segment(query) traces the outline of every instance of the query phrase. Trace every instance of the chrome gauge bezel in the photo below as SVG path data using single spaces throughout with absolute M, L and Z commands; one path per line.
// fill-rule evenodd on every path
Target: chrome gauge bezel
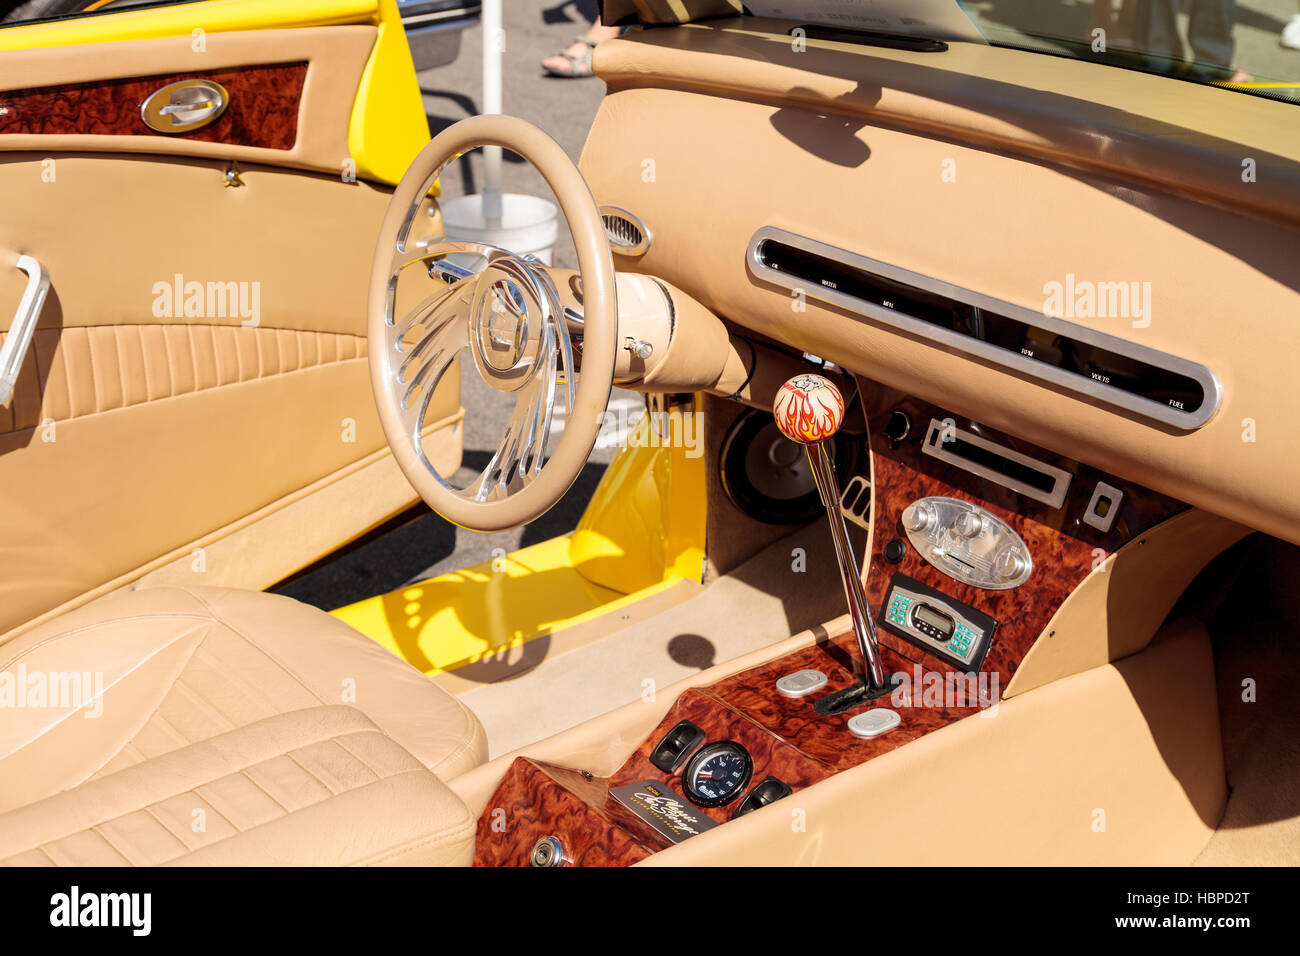
M 740 797 L 746 790 L 753 777 L 753 759 L 747 749 L 738 742 L 730 740 L 720 740 L 705 745 L 695 752 L 690 759 L 682 775 L 681 782 L 686 797 L 694 804 L 701 807 L 713 807 L 725 805 Z M 723 795 L 719 797 L 708 797 L 699 793 L 695 785 L 695 774 L 702 765 L 717 755 L 726 752 L 736 753 L 743 758 L 745 769 L 741 780 Z

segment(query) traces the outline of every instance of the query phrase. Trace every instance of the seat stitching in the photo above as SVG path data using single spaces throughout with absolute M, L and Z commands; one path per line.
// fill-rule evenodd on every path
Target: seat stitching
M 341 791 L 336 791 L 330 784 L 318 774 L 309 768 L 294 756 L 297 751 L 283 754 L 302 770 L 306 774 L 318 783 L 332 796 L 337 796 Z
M 140 748 L 133 739 L 126 742 L 116 755 L 91 775 L 92 777 L 101 772 L 111 762 L 119 757 L 126 756 L 135 758 L 133 764 L 127 764 L 130 766 L 148 759 L 141 748 Z
M 110 839 L 100 828 L 102 824 L 95 824 L 88 829 L 97 835 L 133 867 L 139 865 L 131 855 L 127 853 Z M 103 823 L 109 823 L 114 822 L 121 817 L 116 817 L 111 820 L 103 821 Z M 75 834 L 67 834 L 64 838 L 71 836 Z
M 407 852 L 425 847 L 438 847 L 460 841 L 473 832 L 474 827 L 465 825 L 454 831 L 443 831 L 436 835 L 414 841 L 410 841 L 379 856 L 368 857 L 348 865 L 353 866 L 371 866 L 380 865 L 386 860 Z
M 174 795 L 170 799 L 190 794 L 210 807 L 212 815 L 224 822 L 236 833 L 241 832 L 240 828 L 231 817 L 217 807 L 213 801 L 199 792 L 207 784 L 200 784 L 188 791 Z
M 180 588 L 205 607 L 217 622 L 245 640 L 263 653 L 311 693 L 323 705 L 329 703 L 306 680 L 271 652 L 245 632 L 220 616 L 203 597 L 187 588 Z M 462 740 L 454 751 L 434 763 L 430 770 L 443 767 L 453 762 L 471 749 L 472 745 L 482 737 L 481 724 L 466 705 L 453 696 L 448 694 L 448 698 L 457 705 L 464 719 L 462 737 L 467 730 L 469 734 L 468 740 Z M 392 740 L 392 735 L 385 732 Z
M 100 627 L 124 623 L 165 618 L 196 618 L 200 621 L 210 623 L 221 623 L 214 618 L 186 613 L 160 612 L 156 614 L 133 615 L 97 621 L 48 636 L 15 656 L 5 661 L 0 667 L 6 669 L 22 659 L 33 651 L 67 637 Z
M 168 694 L 164 693 L 159 699 L 154 708 L 138 723 L 130 736 L 118 750 L 109 755 L 95 766 L 90 772 L 67 789 L 72 789 L 85 783 L 97 774 L 109 763 L 125 750 L 128 745 L 134 745 L 137 752 L 143 754 L 143 750 L 136 744 L 137 736 L 154 718 L 170 724 L 158 713 Z M 132 673 L 164 648 L 160 648 L 141 661 L 127 673 Z M 181 672 L 202 643 L 201 639 L 191 651 L 189 656 L 181 666 Z M 169 646 L 181 637 L 187 636 L 194 631 L 189 630 L 164 646 Z M 177 735 L 184 741 L 184 736 L 177 731 Z M 120 679 L 113 684 L 120 683 Z
M 106 696 L 110 688 L 114 687 L 133 674 L 155 656 L 182 639 L 191 635 L 202 625 L 196 625 L 194 629 L 178 634 L 138 661 L 111 684 L 104 688 L 99 698 Z M 6 759 L 45 735 L 80 711 L 82 707 L 68 712 L 48 726 L 38 730 L 34 736 L 19 744 L 13 749 L 5 753 L 0 753 L 0 760 Z M 136 728 L 135 732 L 128 740 L 133 740 L 135 735 L 153 715 L 152 711 Z M 94 772 L 116 756 L 123 748 L 119 749 L 105 759 Z M 162 703 L 161 697 L 158 704 Z
M 172 829 L 153 809 L 153 805 L 147 805 L 141 808 L 147 814 L 166 832 L 185 848 L 190 849 L 189 843 L 179 834 Z
M 140 732 L 152 721 L 159 721 L 167 729 L 171 730 L 175 738 L 182 741 L 182 745 L 173 749 L 178 750 L 192 743 L 173 727 L 165 719 L 153 712 L 138 725 L 132 737 L 116 752 L 112 754 L 65 790 L 73 789 L 89 781 L 102 771 L 106 766 L 124 752 L 128 745 L 132 745 L 143 761 L 151 758 L 135 742 Z
M 329 703 L 306 680 L 261 644 L 245 632 L 221 616 L 207 601 L 203 596 L 188 588 L 183 587 L 178 589 L 187 594 L 203 606 L 214 620 L 258 649 L 315 697 L 323 705 Z M 472 711 L 457 698 L 448 694 L 449 699 L 454 702 L 460 710 L 464 719 L 462 738 L 466 730 L 469 734 L 468 739 L 461 741 L 454 751 L 434 763 L 430 770 L 444 767 L 453 762 L 469 751 L 482 735 L 481 725 Z
M 236 729 L 237 725 L 225 714 L 212 705 L 200 692 L 192 688 L 183 680 L 183 672 L 173 683 L 172 688 L 181 692 L 191 703 L 197 709 L 201 711 L 219 725 L 224 725 L 227 731 Z M 192 661 L 199 659 L 203 650 L 202 642 L 191 658 Z
M 337 745 L 352 756 L 364 767 L 374 775 L 377 781 L 385 779 L 383 775 L 359 754 L 345 744 L 342 737 L 338 737 L 334 741 Z M 393 739 L 384 734 L 387 739 Z
M 227 822 L 236 834 L 246 832 L 236 821 L 233 815 L 229 812 L 230 808 L 222 809 L 219 805 L 223 801 L 210 791 L 211 785 L 216 780 L 211 780 L 196 785 L 188 790 L 178 792 L 164 799 L 173 799 L 191 793 L 211 807 L 218 817 Z M 205 789 L 210 792 L 205 793 Z
M 166 694 L 159 703 L 159 707 L 141 727 L 141 730 L 151 724 L 163 731 L 172 739 L 175 745 L 172 749 L 179 750 L 195 742 L 185 734 L 161 713 L 161 705 L 166 702 Z
M 267 711 L 266 717 L 285 712 L 278 701 L 271 695 L 264 692 L 235 673 L 221 660 L 220 656 L 209 651 L 206 647 L 201 647 L 197 653 L 201 654 L 202 661 L 216 670 L 221 671 L 223 677 L 232 684 L 243 694 L 247 701 L 260 705 Z M 232 729 L 243 724 L 223 715 L 223 718 L 231 722 Z M 219 620 L 214 622 L 228 631 L 232 631 L 224 621 Z
M 367 857 L 352 864 L 354 866 L 366 866 L 380 864 L 384 861 L 407 851 L 427 846 L 440 846 L 455 842 L 476 831 L 478 822 L 472 816 L 466 821 L 455 825 L 451 828 L 443 828 L 438 832 L 419 839 L 409 841 L 378 856 Z M 403 773 L 417 773 L 420 771 L 407 771 Z
M 287 816 L 294 812 L 282 803 L 264 786 L 251 776 L 250 771 L 254 770 L 268 762 L 268 760 L 259 760 L 258 762 L 226 776 L 242 776 L 267 797 L 282 811 L 282 815 Z
M 449 764 L 471 749 L 474 744 L 485 734 L 476 716 L 457 698 L 453 696 L 451 698 L 460 708 L 465 718 L 469 735 L 454 752 L 437 761 L 430 769 L 435 770 Z
M 150 806 L 191 793 L 201 799 L 216 811 L 217 815 L 227 822 L 236 834 L 250 831 L 242 828 L 236 823 L 233 815 L 219 806 L 222 801 L 214 798 L 214 794 L 204 791 L 217 781 L 236 776 L 243 776 L 260 790 L 287 814 L 291 813 L 277 799 L 254 781 L 247 777 L 247 770 L 267 761 L 263 759 L 251 764 L 247 764 L 213 779 L 200 784 L 177 791 L 166 792 L 158 796 Z M 120 818 L 120 815 L 106 820 L 101 820 L 97 823 L 77 831 L 93 830 L 101 825 Z M 57 839 L 62 839 L 72 834 L 65 834 Z M 334 738 L 326 737 L 321 740 L 329 740 Z M 252 829 L 263 824 L 256 824 Z M 312 743 L 318 743 L 323 741 L 319 740 Z
M 374 865 L 408 850 L 427 845 L 438 846 L 461 839 L 476 829 L 477 821 L 471 817 L 467 822 L 455 825 L 455 829 L 449 830 L 445 828 L 432 835 L 405 843 L 394 849 L 384 852 L 382 856 L 364 858 L 351 864 L 353 866 Z M 267 821 L 247 830 L 241 831 L 201 848 L 205 851 L 242 835 L 250 833 L 275 821 Z M 381 780 L 395 779 L 406 774 L 423 774 L 427 771 L 417 769 L 402 771 L 390 778 L 381 778 Z M 178 856 L 166 862 L 172 862 L 182 857 Z
M 295 680 L 306 690 L 314 696 L 321 705 L 330 706 L 328 702 L 301 676 L 256 640 L 242 630 L 223 618 L 199 595 L 187 588 L 180 588 L 183 592 L 188 594 L 205 607 L 216 622 L 243 639 L 249 644 L 261 652 L 287 674 Z

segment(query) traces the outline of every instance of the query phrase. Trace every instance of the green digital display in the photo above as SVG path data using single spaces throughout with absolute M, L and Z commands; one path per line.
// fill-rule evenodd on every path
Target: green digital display
M 913 619 L 938 630 L 945 635 L 952 634 L 954 621 L 949 617 L 924 604 L 918 604 L 913 610 Z

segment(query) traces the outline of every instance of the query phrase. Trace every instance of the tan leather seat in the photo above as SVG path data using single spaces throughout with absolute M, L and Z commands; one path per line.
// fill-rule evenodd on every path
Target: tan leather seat
M 258 864 L 464 863 L 472 853 L 474 819 L 444 782 L 486 758 L 486 737 L 473 714 L 421 674 L 328 614 L 282 597 L 233 590 L 168 588 L 111 595 L 0 645 L 0 862 L 19 864 Z

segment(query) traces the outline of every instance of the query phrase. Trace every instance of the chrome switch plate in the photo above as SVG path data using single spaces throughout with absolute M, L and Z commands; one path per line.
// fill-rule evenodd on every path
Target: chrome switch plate
M 776 681 L 776 687 L 783 696 L 790 698 L 799 698 L 815 692 L 826 686 L 828 678 L 822 671 L 814 669 L 805 669 L 785 675 Z
M 915 501 L 904 510 L 902 520 L 909 542 L 926 562 L 955 580 L 985 589 L 1003 590 L 1018 587 L 1029 578 L 1033 570 L 1032 557 L 1023 540 L 1010 526 L 981 507 L 959 499 L 943 497 L 927 497 Z
M 1084 523 L 1102 532 L 1110 531 L 1119 513 L 1124 497 L 1123 491 L 1103 481 L 1098 481 L 1082 518 Z M 1103 498 L 1108 502 L 1105 513 L 1100 515 L 1098 507 Z
M 874 708 L 863 712 L 850 719 L 847 723 L 848 729 L 857 736 L 865 738 L 873 738 L 900 726 L 901 718 L 897 711 L 886 708 Z

